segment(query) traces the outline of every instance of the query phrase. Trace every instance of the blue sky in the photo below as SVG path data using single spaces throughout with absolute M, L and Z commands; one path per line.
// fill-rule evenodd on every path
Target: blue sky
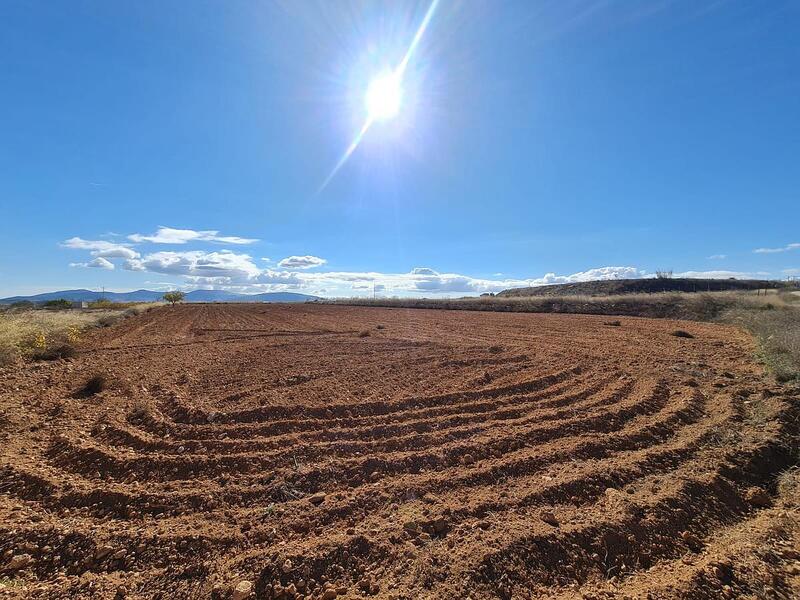
M 791 1 L 513 2 L 439 0 L 403 75 L 403 99 L 397 117 L 372 124 L 328 185 L 322 186 L 368 117 L 363 98 L 373 76 L 400 63 L 431 4 L 427 2 L 60 2 L 5 0 L 0 8 L 0 296 L 81 287 L 116 290 L 214 287 L 244 291 L 289 290 L 337 296 L 377 292 L 392 295 L 461 295 L 527 284 L 601 277 L 644 276 L 657 270 L 782 278 L 800 271 L 800 4 Z

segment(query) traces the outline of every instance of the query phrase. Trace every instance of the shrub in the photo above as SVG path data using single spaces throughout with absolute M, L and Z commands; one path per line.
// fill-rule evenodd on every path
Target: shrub
M 55 310 L 66 309 L 72 308 L 73 304 L 71 301 L 61 298 L 59 299 L 49 300 L 43 303 L 43 307 L 47 309 L 51 309 Z
M 17 346 L 5 340 L 0 340 L 0 367 L 11 364 L 19 358 L 20 352 Z
M 102 327 L 108 327 L 114 324 L 119 321 L 123 317 L 119 314 L 111 314 L 107 315 L 103 315 L 97 319 L 97 324 Z
M 185 297 L 184 293 L 180 291 L 171 291 L 163 294 L 163 299 L 168 302 L 173 306 L 177 303 L 183 301 Z

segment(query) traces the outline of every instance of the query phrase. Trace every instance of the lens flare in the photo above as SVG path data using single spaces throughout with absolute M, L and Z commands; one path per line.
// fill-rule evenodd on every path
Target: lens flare
M 420 25 L 412 39 L 406 52 L 396 69 L 384 73 L 373 79 L 367 89 L 365 100 L 367 116 L 360 130 L 320 187 L 318 193 L 325 189 L 330 182 L 357 148 L 366 133 L 374 122 L 393 118 L 398 114 L 402 103 L 402 83 L 409 63 L 432 18 L 438 4 L 440 0 L 432 0 Z

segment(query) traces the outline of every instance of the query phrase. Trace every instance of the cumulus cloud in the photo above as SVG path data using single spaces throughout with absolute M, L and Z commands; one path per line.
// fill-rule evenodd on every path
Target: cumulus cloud
M 440 293 L 474 293 L 495 292 L 514 287 L 527 287 L 561 283 L 567 283 L 596 280 L 640 278 L 646 273 L 634 267 L 602 267 L 567 275 L 557 275 L 553 273 L 548 273 L 539 278 L 525 279 L 483 279 L 457 274 L 441 274 L 432 269 L 419 267 L 412 270 L 409 274 L 409 278 L 413 283 L 413 289 L 418 291 Z
M 763 254 L 780 253 L 789 251 L 800 248 L 800 243 L 790 243 L 785 246 L 781 247 L 765 248 L 767 247 L 754 249 L 753 252 L 759 254 Z
M 110 270 L 115 270 L 115 265 L 104 257 L 98 257 L 88 262 L 80 263 L 70 263 L 70 267 L 91 268 L 98 268 Z
M 727 256 L 726 254 L 715 254 L 707 257 L 710 260 L 722 260 L 728 257 Z
M 128 259 L 123 264 L 123 269 L 130 271 L 146 271 L 140 260 L 136 259 Z
M 119 246 L 118 247 L 105 250 L 100 250 L 91 253 L 95 256 L 107 258 L 111 258 L 134 259 L 140 257 L 139 253 L 127 247 Z
M 753 279 L 769 277 L 770 272 L 746 272 L 723 270 L 711 270 L 709 271 L 687 271 L 679 273 L 675 273 L 675 277 L 690 278 L 713 279 L 727 279 L 731 278 L 740 279 Z
M 280 285 L 301 286 L 305 284 L 298 274 L 286 271 L 277 271 L 268 269 L 263 271 L 251 281 L 256 284 Z
M 132 234 L 127 237 L 131 240 L 138 243 L 147 242 L 157 244 L 184 244 L 194 241 L 203 241 L 242 245 L 254 243 L 259 239 L 237 237 L 239 236 L 220 236 L 218 230 L 204 230 L 180 229 L 160 226 L 155 233 L 148 235 L 137 233 Z
M 646 276 L 646 272 L 637 268 L 628 266 L 609 266 L 603 267 L 595 268 L 565 276 L 560 276 L 553 273 L 548 273 L 542 278 L 534 280 L 531 285 L 541 285 L 561 283 L 570 283 L 600 280 L 635 279 Z
M 142 255 L 124 245 L 73 238 L 64 243 L 69 247 L 81 248 L 97 254 L 92 262 L 79 265 L 113 269 L 114 265 L 107 257 L 123 258 L 122 268 L 128 271 L 155 273 L 181 277 L 187 286 L 202 286 L 243 291 L 301 290 L 306 291 L 324 289 L 332 294 L 346 295 L 353 290 L 363 292 L 372 290 L 395 294 L 468 294 L 500 291 L 508 288 L 604 279 L 632 278 L 646 276 L 645 272 L 633 267 L 602 267 L 568 275 L 547 274 L 540 278 L 520 279 L 496 277 L 486 279 L 455 273 L 441 273 L 430 267 L 416 267 L 405 273 L 396 273 L 336 271 L 322 272 L 308 270 L 324 265 L 325 259 L 309 255 L 290 256 L 280 261 L 276 268 L 260 267 L 250 255 L 225 249 L 211 252 L 200 250 L 154 252 Z
M 354 283 L 351 287 L 352 290 L 366 290 L 372 292 L 380 292 L 384 291 L 387 287 L 383 284 L 371 283 Z
M 177 252 L 167 251 L 148 254 L 139 259 L 134 259 L 126 262 L 124 268 L 135 271 L 145 271 L 158 273 L 191 277 L 224 278 L 231 280 L 248 280 L 258 276 L 261 272 L 248 254 L 241 254 L 226 250 L 216 252 L 194 251 Z
M 130 248 L 128 244 L 124 244 L 114 243 L 102 240 L 86 240 L 79 237 L 74 237 L 62 242 L 62 246 L 67 248 L 85 250 L 89 250 L 92 256 L 106 258 L 118 258 L 131 259 L 139 257 L 139 253 Z
M 346 272 L 297 273 L 297 275 L 306 285 L 315 286 L 324 285 L 329 288 L 337 289 L 344 293 L 348 290 L 372 290 L 372 285 L 381 286 L 386 292 L 400 295 L 405 294 L 465 294 L 495 292 L 514 287 L 524 287 L 560 283 L 606 279 L 636 278 L 646 276 L 644 271 L 631 267 L 603 267 L 569 275 L 557 275 L 551 272 L 540 278 L 526 279 L 483 279 L 455 273 L 440 273 L 429 267 L 417 267 L 406 273 Z
M 108 259 L 123 259 L 117 264 L 127 271 L 153 273 L 176 277 L 186 289 L 201 287 L 242 292 L 285 291 L 325 292 L 329 295 L 369 294 L 373 291 L 393 295 L 466 295 L 500 291 L 511 288 L 600 280 L 631 279 L 654 276 L 634 266 L 604 266 L 569 274 L 547 273 L 537 278 L 511 278 L 497 272 L 485 278 L 456 273 L 440 272 L 430 267 L 418 266 L 401 273 L 346 271 L 322 271 L 313 269 L 327 264 L 325 259 L 310 255 L 291 255 L 275 264 L 265 258 L 255 259 L 248 254 L 227 249 L 209 252 L 204 250 L 162 251 L 141 254 L 131 247 L 133 242 L 141 242 L 185 244 L 194 241 L 239 240 L 243 243 L 256 240 L 219 236 L 217 231 L 199 231 L 161 227 L 155 234 L 148 236 L 137 234 L 128 236 L 131 242 L 119 243 L 75 237 L 62 242 L 64 247 L 89 251 L 92 261 L 71 264 L 77 266 L 114 270 L 115 264 Z M 770 275 L 762 272 L 752 273 L 723 270 L 709 271 L 689 271 L 675 275 L 685 277 L 726 278 L 756 278 Z M 790 249 L 800 244 L 791 244 L 786 247 Z
M 326 260 L 315 256 L 306 255 L 304 256 L 290 256 L 279 261 L 278 266 L 290 269 L 308 269 L 321 266 L 327 262 Z

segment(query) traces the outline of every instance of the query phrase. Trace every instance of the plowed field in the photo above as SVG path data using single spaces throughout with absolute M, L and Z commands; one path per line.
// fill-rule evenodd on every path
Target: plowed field
M 775 496 L 774 476 L 789 464 L 798 401 L 769 382 L 753 359 L 753 341 L 738 329 L 707 324 L 628 318 L 613 326 L 608 317 L 411 310 L 312 305 L 188 305 L 157 309 L 94 333 L 73 359 L 10 368 L 0 373 L 0 565 L 4 594 L 21 597 L 246 598 L 411 598 L 792 597 L 792 556 L 800 557 L 791 528 L 796 510 Z M 97 374 L 103 377 L 102 391 L 83 388 Z M 677 329 L 687 330 L 694 338 L 671 335 Z

